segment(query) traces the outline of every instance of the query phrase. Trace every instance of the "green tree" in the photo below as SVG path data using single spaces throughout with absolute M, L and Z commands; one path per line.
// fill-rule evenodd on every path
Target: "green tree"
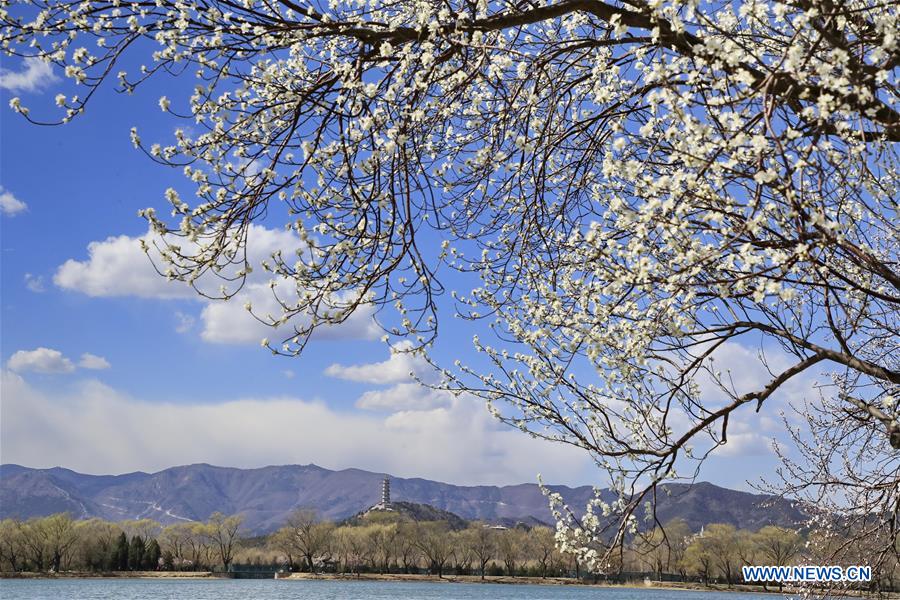
M 135 536 L 140 536 L 146 545 L 152 539 L 157 537 L 160 533 L 162 529 L 161 525 L 157 522 L 150 519 L 139 519 L 137 520 L 125 520 L 118 523 L 119 527 L 124 531 L 129 539 Z
M 122 532 L 118 525 L 98 518 L 75 522 L 78 530 L 79 541 L 74 553 L 80 569 L 94 571 L 115 570 L 113 558 L 117 535 Z
M 128 570 L 129 562 L 129 547 L 127 537 L 123 531 L 118 537 L 114 546 L 112 559 L 111 561 L 113 570 L 124 571 Z
M 161 555 L 161 549 L 157 539 L 152 539 L 147 548 L 144 558 L 144 567 L 150 570 L 155 570 L 158 568 Z
M 640 566 L 640 570 L 649 570 L 656 574 L 657 579 L 661 579 L 661 574 L 666 571 L 669 557 L 669 551 L 665 534 L 662 528 L 656 527 L 649 531 L 638 533 L 637 538 L 634 544 L 634 550 Z
M 145 550 L 146 550 L 144 542 L 140 535 L 134 535 L 130 541 L 128 552 L 128 568 L 131 570 L 140 570 L 143 566 Z

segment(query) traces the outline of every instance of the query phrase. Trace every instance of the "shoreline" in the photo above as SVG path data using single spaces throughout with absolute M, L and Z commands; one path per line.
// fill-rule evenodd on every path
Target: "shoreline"
M 98 572 L 76 571 L 64 571 L 56 573 L 30 572 L 0 572 L 0 579 L 125 579 L 129 578 L 148 579 L 188 579 L 186 580 L 220 578 L 216 573 L 204 571 L 119 571 Z
M 478 575 L 446 575 L 440 578 L 435 575 L 409 574 L 389 574 L 367 573 L 359 574 L 313 573 L 294 573 L 277 579 L 285 581 L 334 580 L 345 581 L 423 582 L 441 584 L 453 583 L 472 584 L 534 585 L 561 586 L 573 586 L 597 588 L 648 589 L 686 591 L 755 593 L 768 594 L 790 593 L 787 586 L 783 592 L 771 588 L 766 590 L 760 585 L 737 584 L 731 587 L 724 584 L 715 584 L 705 585 L 696 583 L 647 581 L 643 582 L 614 583 L 601 581 L 596 582 L 557 577 L 548 577 L 544 578 L 527 576 L 518 577 L 502 576 L 487 576 L 483 579 Z
M 644 589 L 678 591 L 737 593 L 786 596 L 799 594 L 801 590 L 785 585 L 781 591 L 775 586 L 769 586 L 767 590 L 762 585 L 742 584 L 727 585 L 714 583 L 707 585 L 691 582 L 671 582 L 653 581 L 618 583 L 600 581 L 596 582 L 568 578 L 552 577 L 542 578 L 536 577 L 487 576 L 482 580 L 479 575 L 449 575 L 439 578 L 435 575 L 405 574 L 387 574 L 367 573 L 358 575 L 329 573 L 294 573 L 277 579 L 286 581 L 321 580 L 408 582 L 482 584 L 570 586 L 617 589 Z M 855 597 L 865 597 L 877 595 L 859 590 L 846 590 L 846 596 Z M 877 597 L 885 599 L 900 600 L 900 592 L 881 592 Z

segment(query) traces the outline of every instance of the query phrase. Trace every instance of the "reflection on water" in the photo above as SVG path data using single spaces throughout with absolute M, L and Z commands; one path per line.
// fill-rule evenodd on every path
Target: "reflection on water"
M 584 599 L 619 600 L 759 600 L 761 596 L 754 594 L 590 587 L 586 586 L 559 586 L 401 582 L 337 581 L 213 580 L 101 579 L 59 579 L 55 580 L 0 580 L 0 599 L 64 600 L 72 599 L 173 600 L 382 600 L 392 599 L 425 600 L 429 599 L 452 600 L 495 600 L 515 599 L 538 600 L 580 600 Z

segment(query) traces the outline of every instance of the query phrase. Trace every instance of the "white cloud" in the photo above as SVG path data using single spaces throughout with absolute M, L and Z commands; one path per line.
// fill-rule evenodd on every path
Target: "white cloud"
M 243 307 L 248 301 L 253 305 L 255 314 L 265 317 L 267 312 L 280 317 L 281 309 L 268 284 L 268 275 L 260 268 L 256 268 L 241 291 L 228 301 L 206 301 L 194 290 L 182 282 L 169 281 L 158 273 L 140 245 L 141 239 L 152 248 L 161 239 L 150 231 L 141 237 L 117 236 L 90 243 L 88 247 L 88 259 L 81 261 L 70 259 L 58 268 L 53 281 L 61 288 L 97 297 L 137 297 L 159 299 L 190 299 L 205 302 L 200 317 L 202 323 L 201 336 L 207 342 L 231 344 L 258 344 L 263 337 L 277 341 L 293 332 L 292 326 L 308 322 L 304 317 L 298 317 L 276 329 L 258 321 Z M 248 234 L 249 262 L 255 266 L 278 250 L 287 258 L 303 247 L 298 235 L 289 231 L 277 230 L 251 225 Z M 374 321 L 372 309 L 357 310 L 344 324 L 320 329 L 315 336 L 319 339 L 374 339 L 382 333 Z M 219 279 L 202 277 L 196 282 L 199 288 L 215 294 L 220 283 Z M 178 312 L 177 332 L 185 332 L 193 326 L 193 318 Z M 282 297 L 290 293 L 291 285 L 283 280 L 277 288 Z
M 259 344 L 264 337 L 270 339 L 274 345 L 293 334 L 295 327 L 303 327 L 309 323 L 309 318 L 301 314 L 276 328 L 261 322 L 247 311 L 244 304 L 251 303 L 254 314 L 264 319 L 269 315 L 278 318 L 281 314 L 281 307 L 267 283 L 247 283 L 240 293 L 226 302 L 207 302 L 200 315 L 203 326 L 201 334 L 204 341 L 227 344 Z M 315 335 L 316 339 L 377 339 L 382 332 L 375 322 L 373 309 L 363 307 L 358 309 L 343 323 L 318 329 Z M 282 299 L 290 297 L 289 284 L 278 287 L 279 295 Z
M 773 378 L 793 365 L 798 360 L 779 348 L 767 348 L 764 354 L 765 364 L 761 359 L 759 349 L 737 341 L 723 343 L 714 354 L 713 368 L 720 373 L 722 378 L 732 388 L 732 393 L 739 395 L 763 389 Z M 790 404 L 818 397 L 817 386 L 826 380 L 823 374 L 829 367 L 814 368 L 794 376 L 780 386 L 765 402 L 759 413 L 755 412 L 756 402 L 752 403 L 735 412 L 729 422 L 730 430 L 740 423 L 753 423 L 754 428 L 763 427 L 767 432 L 782 431 L 784 427 L 779 416 L 784 411 L 793 422 L 796 416 L 790 410 Z M 722 390 L 707 373 L 702 373 L 697 379 L 702 399 L 707 406 L 721 406 L 731 401 L 731 397 Z M 792 424 L 799 425 L 804 424 L 798 420 Z
M 27 208 L 27 204 L 17 198 L 9 191 L 0 186 L 0 213 L 9 216 L 14 216 L 26 210 Z
M 19 372 L 32 371 L 42 373 L 68 373 L 75 370 L 75 365 L 58 350 L 41 347 L 31 350 L 20 350 L 14 353 L 7 362 L 8 369 Z
M 84 369 L 95 370 L 102 370 L 110 368 L 110 363 L 103 357 L 88 353 L 82 353 L 78 366 Z
M 162 264 L 154 247 L 162 245 L 162 238 L 148 229 L 147 234 L 137 237 L 123 235 L 110 237 L 105 240 L 91 242 L 88 246 L 88 259 L 81 261 L 70 259 L 58 268 L 53 281 L 60 287 L 95 297 L 120 297 L 133 296 L 145 298 L 166 299 L 184 298 L 199 299 L 197 292 L 184 282 L 170 281 L 158 273 L 150 259 L 141 248 L 141 240 L 151 249 L 150 255 L 158 265 Z M 299 237 L 289 231 L 273 230 L 252 224 L 248 231 L 249 262 L 255 267 L 274 252 L 281 250 L 287 258 L 302 245 Z M 222 281 L 212 276 L 199 278 L 195 285 L 211 294 L 216 294 Z M 247 280 L 251 283 L 264 283 L 268 281 L 267 274 L 260 268 L 256 268 L 253 275 Z M 181 244 L 186 253 L 190 251 L 186 242 Z
M 0 68 L 0 88 L 14 92 L 30 92 L 42 89 L 59 80 L 58 76 L 54 74 L 51 65 L 36 57 L 26 57 L 23 63 L 23 68 L 19 71 Z
M 326 375 L 351 381 L 378 385 L 395 384 L 388 388 L 368 391 L 360 396 L 355 405 L 361 409 L 387 411 L 428 410 L 449 406 L 452 402 L 453 397 L 450 393 L 430 388 L 418 382 L 434 383 L 438 380 L 437 371 L 422 356 L 406 352 L 413 344 L 408 341 L 402 341 L 391 348 L 389 359 L 379 362 L 351 365 L 332 364 L 324 370 Z
M 781 418 L 783 412 L 793 425 L 804 426 L 789 409 L 790 403 L 818 396 L 816 386 L 821 377 L 818 370 L 809 370 L 790 379 L 765 401 L 758 413 L 754 401 L 732 412 L 728 422 L 727 443 L 716 448 L 704 466 L 703 474 L 712 474 L 716 479 L 726 481 L 744 471 L 743 477 L 752 479 L 777 467 L 779 463 L 772 449 L 773 440 L 790 451 L 794 446 Z M 732 393 L 739 395 L 764 388 L 775 376 L 791 366 L 797 360 L 779 348 L 768 348 L 765 353 L 766 365 L 762 362 L 758 348 L 739 341 L 730 341 L 721 345 L 715 352 L 713 366 L 732 389 Z M 731 397 L 716 384 L 708 374 L 703 373 L 696 378 L 704 405 L 710 408 L 721 406 L 731 402 Z M 672 422 L 673 429 L 679 433 L 695 421 L 679 411 Z M 695 455 L 701 455 L 713 445 L 710 438 L 700 435 L 694 443 Z M 720 432 L 720 423 L 714 429 L 717 436 Z
M 370 390 L 361 395 L 356 403 L 356 407 L 370 410 L 403 411 L 410 410 L 426 410 L 449 406 L 453 402 L 453 397 L 450 393 L 429 388 L 417 383 L 401 383 L 383 390 Z
M 13 354 L 7 362 L 7 368 L 17 372 L 25 372 L 29 371 L 43 373 L 72 373 L 76 368 L 76 364 L 57 350 L 44 347 L 40 347 L 33 350 L 20 350 Z M 103 357 L 89 353 L 83 353 L 80 358 L 77 367 L 92 370 L 101 370 L 110 368 L 110 363 Z
M 772 446 L 773 438 L 752 432 L 744 432 L 742 433 L 729 433 L 727 439 L 727 443 L 717 449 L 717 454 L 722 457 L 754 457 L 765 456 L 773 453 Z
M 330 468 L 360 468 L 410 477 L 423 477 L 463 484 L 508 484 L 535 481 L 536 473 L 543 472 L 550 482 L 573 483 L 582 482 L 591 465 L 589 455 L 575 449 L 530 438 L 516 430 L 499 426 L 480 403 L 470 398 L 456 398 L 446 407 L 425 411 L 405 411 L 385 417 L 339 412 L 324 404 L 290 397 L 232 399 L 217 403 L 177 404 L 136 400 L 96 381 L 82 382 L 69 392 L 45 394 L 14 373 L 4 372 L 2 379 L 4 410 L 1 441 L 4 461 L 39 467 L 59 465 L 92 473 L 117 473 L 138 470 L 152 471 L 175 465 L 202 462 L 239 467 L 314 462 Z
M 180 311 L 176 311 L 175 315 L 177 322 L 175 329 L 177 333 L 185 333 L 192 329 L 195 322 L 194 317 Z
M 411 347 L 410 342 L 402 342 L 392 349 L 391 355 L 387 360 L 379 362 L 346 366 L 335 363 L 326 368 L 325 373 L 330 376 L 347 380 L 375 384 L 386 384 L 411 381 L 411 375 L 421 378 L 427 377 L 433 373 L 433 369 L 423 357 L 403 351 Z
M 152 245 L 155 236 L 148 234 L 139 238 L 122 235 L 110 237 L 103 241 L 91 242 L 88 246 L 89 258 L 85 261 L 69 260 L 59 267 L 54 277 L 54 283 L 61 288 L 79 292 L 95 297 L 135 296 L 145 298 L 192 298 L 197 294 L 184 283 L 169 281 L 157 273 L 149 259 L 140 247 L 140 238 Z
M 45 291 L 44 279 L 43 276 L 36 276 L 30 273 L 26 273 L 24 277 L 25 285 L 27 289 L 33 292 L 37 293 L 41 293 Z
M 716 454 L 722 458 L 739 457 L 747 458 L 773 455 L 772 443 L 776 434 L 784 434 L 783 428 L 774 427 L 774 420 L 770 417 L 755 413 L 738 416 L 734 421 L 729 423 L 727 434 L 727 443 L 717 448 Z

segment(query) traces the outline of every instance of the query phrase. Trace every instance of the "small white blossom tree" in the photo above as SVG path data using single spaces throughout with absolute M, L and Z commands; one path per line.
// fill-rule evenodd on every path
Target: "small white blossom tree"
M 444 372 L 447 386 L 485 397 L 498 417 L 532 434 L 586 449 L 609 474 L 619 499 L 611 503 L 598 498 L 582 519 L 560 505 L 559 541 L 600 570 L 663 479 L 691 475 L 694 461 L 727 441 L 729 417 L 737 411 L 764 410 L 768 398 L 796 376 L 830 369 L 834 384 L 822 389 L 813 432 L 866 457 L 849 465 L 807 435 L 797 437 L 815 469 L 792 462 L 792 487 L 842 498 L 835 508 L 861 505 L 896 551 L 900 474 L 897 386 L 900 382 L 898 238 L 898 6 L 873 0 L 751 0 L 740 3 L 688 0 L 510 0 L 200 1 L 3 0 L 3 46 L 9 54 L 40 57 L 59 66 L 84 92 L 56 99 L 63 122 L 79 114 L 107 78 L 127 92 L 154 76 L 198 77 L 190 98 L 161 98 L 160 109 L 191 119 L 196 136 L 180 130 L 171 145 L 144 144 L 135 128 L 131 141 L 160 163 L 179 166 L 198 188 L 195 202 L 167 192 L 173 220 L 142 212 L 163 239 L 158 249 L 165 275 L 193 283 L 212 273 L 224 279 L 219 296 L 233 296 L 253 266 L 245 258 L 249 224 L 280 210 L 305 244 L 292 256 L 277 253 L 260 266 L 271 272 L 283 314 L 259 317 L 274 326 L 301 314 L 306 318 L 275 352 L 297 354 L 316 327 L 342 322 L 359 308 L 395 304 L 399 319 L 382 318 L 388 333 L 427 351 L 437 331 L 440 263 L 481 278 L 475 290 L 453 295 L 466 318 L 488 318 L 497 341 L 474 343 L 493 362 L 493 372 L 463 365 Z M 754 343 L 770 376 L 751 389 L 739 389 L 714 363 L 730 342 Z M 144 55 L 148 64 L 133 75 L 117 70 L 125 58 Z M 422 245 L 436 229 L 444 244 L 434 252 Z M 41 120 L 15 98 L 9 105 L 30 120 Z M 717 388 L 716 401 L 700 390 Z

